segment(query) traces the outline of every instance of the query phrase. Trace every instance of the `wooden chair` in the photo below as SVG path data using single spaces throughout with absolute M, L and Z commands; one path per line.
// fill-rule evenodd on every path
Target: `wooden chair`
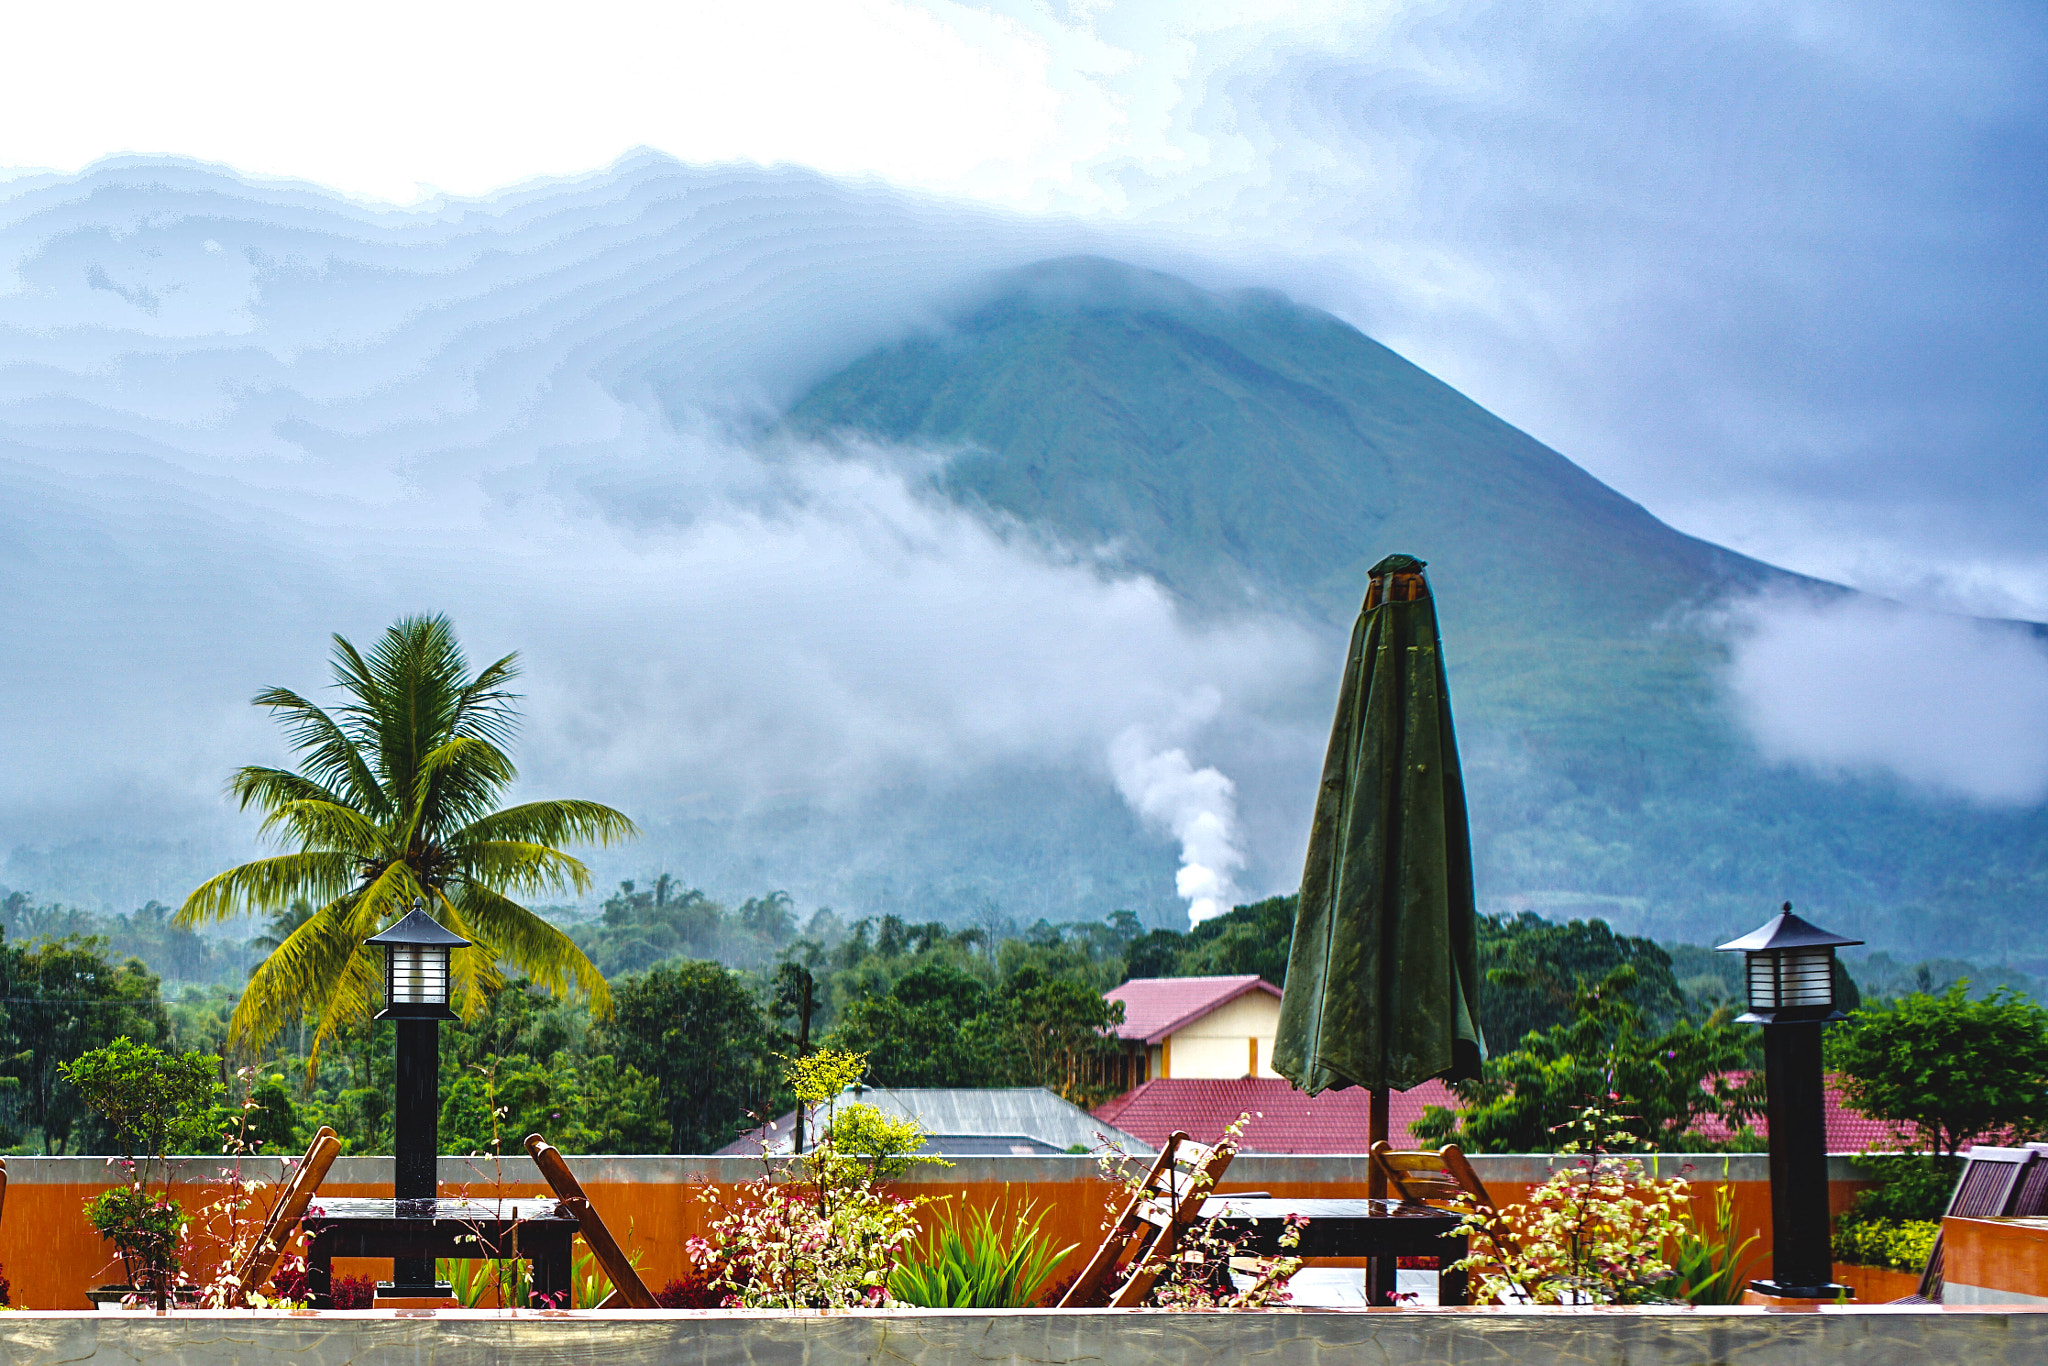
M 1974 1146 L 1966 1156 L 1965 1166 L 1945 1213 L 1957 1217 L 1994 1217 L 2048 1213 L 2042 1206 L 2048 1202 L 2048 1145 L 2034 1144 L 2018 1148 Z M 1944 1284 L 1944 1246 L 1938 1235 L 1916 1293 L 1894 1303 L 1942 1303 Z
M 1371 1161 L 1385 1176 L 1389 1185 L 1404 1202 L 1444 1206 L 1464 1195 L 1483 1209 L 1492 1210 L 1493 1203 L 1488 1192 L 1458 1145 L 1450 1144 L 1434 1151 L 1396 1151 L 1383 1139 L 1370 1146 Z
M 1211 1195 L 1235 1154 L 1233 1144 L 1205 1145 L 1194 1142 L 1185 1132 L 1175 1131 L 1167 1141 L 1142 1185 L 1137 1190 L 1095 1254 L 1058 1304 L 1060 1308 L 1088 1307 L 1096 1300 L 1127 1252 L 1137 1249 L 1128 1275 L 1109 1300 L 1110 1307 L 1133 1307 L 1141 1301 L 1163 1273 L 1183 1233 L 1197 1221 L 1202 1204 Z
M 524 1145 L 563 1208 L 574 1215 L 587 1245 L 615 1289 L 598 1308 L 658 1309 L 657 1302 L 611 1234 L 557 1149 L 538 1134 L 527 1137 Z
M 245 1302 L 247 1294 L 268 1282 L 284 1249 L 341 1149 L 338 1134 L 330 1127 L 322 1125 L 316 1133 L 305 1156 L 280 1193 L 259 1236 L 243 1256 L 236 1270 L 235 1303 Z

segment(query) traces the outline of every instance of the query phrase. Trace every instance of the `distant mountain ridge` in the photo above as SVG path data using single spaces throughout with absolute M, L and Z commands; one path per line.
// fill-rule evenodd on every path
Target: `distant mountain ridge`
M 1371 562 L 1395 549 L 1424 557 L 1437 590 L 1479 836 L 1483 892 L 1497 909 L 1606 914 L 1630 930 L 1705 939 L 1745 929 L 1785 896 L 1882 941 L 1933 950 L 1961 935 L 1979 953 L 2015 947 L 1990 921 L 2048 890 L 2048 830 L 2039 812 L 1993 813 L 1930 800 L 1878 780 L 1831 780 L 1763 765 L 1734 726 L 1716 680 L 1728 649 L 1710 614 L 1733 596 L 1783 588 L 1834 596 L 1852 591 L 1792 574 L 1676 531 L 1554 452 L 1336 318 L 1263 292 L 1227 297 L 1109 261 L 1077 257 L 1015 271 L 939 332 L 878 349 L 816 386 L 790 409 L 789 424 L 811 437 L 845 433 L 957 451 L 935 480 L 948 497 L 1048 530 L 1072 546 L 1111 548 L 1117 563 L 1157 576 L 1202 613 L 1249 606 L 1297 613 L 1333 634 L 1349 626 Z

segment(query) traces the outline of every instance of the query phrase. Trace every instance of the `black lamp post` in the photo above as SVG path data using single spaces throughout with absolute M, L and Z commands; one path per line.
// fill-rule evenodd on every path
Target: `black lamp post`
M 458 1018 L 448 1005 L 451 951 L 471 943 L 443 928 L 417 905 L 392 927 L 364 941 L 385 947 L 385 1008 L 376 1018 L 394 1020 L 395 1028 L 394 1198 L 398 1201 L 434 1199 L 438 1193 L 438 1022 Z M 445 1297 L 449 1287 L 437 1283 L 432 1258 L 395 1258 L 391 1295 L 401 1297 Z
M 1778 916 L 1750 934 L 1719 946 L 1720 950 L 1746 953 L 1748 1012 L 1738 1020 L 1764 1025 L 1773 1241 L 1772 1279 L 1750 1283 L 1753 1289 L 1772 1296 L 1806 1299 L 1838 1299 L 1851 1292 L 1833 1281 L 1824 1119 L 1825 1086 L 1822 1062 L 1822 1027 L 1844 1017 L 1834 1003 L 1835 948 L 1862 943 L 1818 928 L 1794 915 L 1788 901 Z

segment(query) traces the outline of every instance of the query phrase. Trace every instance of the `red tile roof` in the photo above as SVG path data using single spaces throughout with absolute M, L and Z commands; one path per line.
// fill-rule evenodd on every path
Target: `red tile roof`
M 1258 990 L 1279 999 L 1282 990 L 1256 975 L 1132 979 L 1104 994 L 1106 999 L 1125 1003 L 1125 1022 L 1116 1030 L 1119 1038 L 1157 1044 L 1179 1029 L 1235 999 Z
M 1360 1088 L 1326 1092 L 1310 1099 L 1279 1078 L 1200 1079 L 1168 1078 L 1149 1081 L 1093 1110 L 1097 1117 L 1157 1147 L 1177 1129 L 1202 1142 L 1214 1142 L 1241 1113 L 1251 1114 L 1241 1143 L 1246 1152 L 1315 1154 L 1364 1153 L 1369 1147 L 1368 1093 Z M 1827 1151 L 1850 1154 L 1888 1143 L 1900 1133 L 1899 1127 L 1870 1120 L 1846 1107 L 1830 1084 L 1825 1111 Z M 1389 1138 L 1398 1146 L 1413 1141 L 1408 1130 L 1428 1104 L 1456 1108 L 1458 1100 L 1442 1082 L 1432 1081 L 1390 1097 Z M 1767 1133 L 1767 1126 L 1759 1119 L 1757 1131 Z

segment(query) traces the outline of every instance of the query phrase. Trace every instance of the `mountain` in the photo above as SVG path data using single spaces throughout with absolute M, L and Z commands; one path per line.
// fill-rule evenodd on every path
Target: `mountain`
M 1830 778 L 1763 764 L 1734 722 L 1718 678 L 1729 651 L 1715 612 L 1732 599 L 1767 590 L 1847 594 L 1679 533 L 1535 440 L 1334 317 L 1265 293 L 1221 296 L 1110 261 L 1061 259 L 1014 272 L 935 331 L 877 349 L 819 383 L 790 408 L 789 426 L 811 437 L 854 436 L 948 451 L 935 491 L 1159 578 L 1202 615 L 1276 609 L 1300 616 L 1339 651 L 1372 562 L 1394 550 L 1427 559 L 1438 598 L 1470 786 L 1483 897 L 1490 909 L 1603 914 L 1629 930 L 1709 940 L 1742 932 L 1788 898 L 1834 927 L 1917 952 L 2039 953 L 2043 941 L 2015 924 L 2048 893 L 2048 822 L 2039 811 L 1997 812 L 1925 796 L 1880 779 Z

